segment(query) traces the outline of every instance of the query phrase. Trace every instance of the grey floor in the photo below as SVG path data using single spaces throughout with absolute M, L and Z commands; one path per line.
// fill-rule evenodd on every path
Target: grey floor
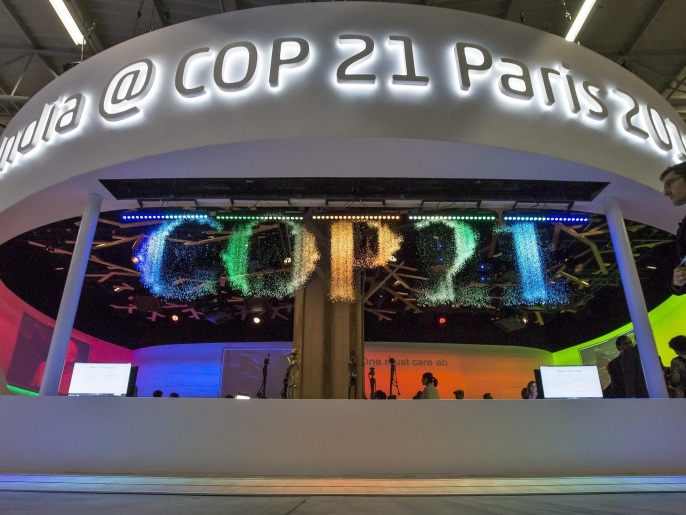
M 682 514 L 686 513 L 686 493 L 571 494 L 553 495 L 476 495 L 430 496 L 248 496 L 202 495 L 67 493 L 2 491 L 0 495 L 0 511 L 3 515 L 48 513 L 53 514 L 95 513 L 100 514 L 140 513 L 153 514 L 190 514 L 199 515 L 219 513 L 275 515 L 298 514 L 416 514 L 548 514 Z
M 271 515 L 342 514 L 489 514 L 686 514 L 686 476 L 627 476 L 535 478 L 457 478 L 435 477 L 336 478 L 296 477 L 175 477 L 0 474 L 0 514 L 96 514 L 147 513 L 200 515 L 218 513 Z

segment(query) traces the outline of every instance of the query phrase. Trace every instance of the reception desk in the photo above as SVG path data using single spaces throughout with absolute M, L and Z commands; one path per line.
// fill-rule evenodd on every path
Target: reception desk
M 111 475 L 368 477 L 372 476 L 461 477 L 556 477 L 616 475 L 683 475 L 686 451 L 682 444 L 686 417 L 685 401 L 676 399 L 494 401 L 474 400 L 459 401 L 275 400 L 192 399 L 37 397 L 0 396 L 0 473 L 29 473 Z

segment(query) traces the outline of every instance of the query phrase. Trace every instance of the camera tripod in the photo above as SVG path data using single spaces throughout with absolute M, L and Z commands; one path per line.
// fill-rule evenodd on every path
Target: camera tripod
M 390 370 L 390 380 L 389 393 L 388 398 L 393 399 L 397 397 L 393 393 L 393 389 L 395 385 L 397 395 L 400 395 L 399 387 L 398 385 L 396 373 L 396 366 L 395 359 L 389 356 Z
M 266 384 L 268 371 L 268 367 L 270 363 L 270 353 L 264 361 L 263 369 L 262 370 L 263 378 L 261 386 L 256 395 L 257 398 L 266 398 Z

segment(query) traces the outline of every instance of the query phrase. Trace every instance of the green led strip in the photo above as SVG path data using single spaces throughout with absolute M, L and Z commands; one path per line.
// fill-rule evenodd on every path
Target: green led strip
M 8 390 L 14 395 L 36 396 L 40 395 L 36 392 L 31 391 L 19 388 L 14 386 L 8 385 Z
M 301 220 L 304 218 L 302 216 L 290 215 L 217 215 L 215 218 L 218 220 Z

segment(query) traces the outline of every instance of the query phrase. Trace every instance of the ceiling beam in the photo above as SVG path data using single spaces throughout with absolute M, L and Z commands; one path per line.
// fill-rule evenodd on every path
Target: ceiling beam
M 220 9 L 222 13 L 228 12 L 232 12 L 238 10 L 238 8 L 236 0 L 218 0 L 219 2 Z
M 8 0 L 0 0 L 0 1 L 12 19 L 34 50 L 40 47 L 27 27 L 18 15 L 13 6 L 9 4 Z M 56 78 L 58 74 L 46 60 L 43 56 L 39 55 L 39 59 L 50 73 Z
M 608 59 L 615 60 L 623 59 L 628 62 L 643 59 L 648 59 L 656 57 L 661 57 L 686 58 L 686 51 L 683 49 L 660 49 L 641 51 L 633 51 L 631 55 L 627 55 L 623 51 L 609 52 L 604 52 L 600 54 Z
M 0 46 L 0 53 L 4 54 L 11 53 L 28 54 L 32 53 L 36 55 L 54 57 L 80 58 L 80 52 L 75 50 L 68 49 L 46 48 L 26 48 L 6 46 Z
M 161 23 L 163 27 L 171 26 L 170 15 L 170 11 L 168 6 L 164 5 L 163 0 L 153 0 L 153 4 L 156 12 Z
M 509 0 L 508 5 L 507 5 L 503 19 L 511 21 L 515 21 L 522 22 L 523 13 L 520 8 L 519 3 L 514 0 Z
M 625 56 L 630 56 L 634 51 L 641 40 L 663 7 L 667 0 L 659 0 L 645 19 L 644 22 L 638 30 L 634 37 L 632 42 L 629 47 L 625 52 Z

